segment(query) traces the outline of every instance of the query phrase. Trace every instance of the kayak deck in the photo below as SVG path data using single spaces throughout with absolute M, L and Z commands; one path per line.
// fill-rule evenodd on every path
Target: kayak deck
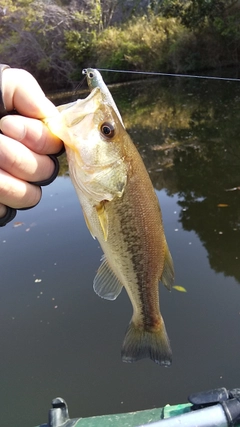
M 66 410 L 62 407 L 59 412 L 59 422 L 56 416 L 52 411 L 56 411 L 57 408 L 51 409 L 50 412 L 51 423 L 41 424 L 39 427 L 102 427 L 136 427 L 155 422 L 185 413 L 190 411 L 191 406 L 190 402 L 185 404 L 180 404 L 171 406 L 167 405 L 163 408 L 155 408 L 147 410 L 125 413 L 104 415 L 100 416 L 94 416 L 85 418 L 67 419 L 68 417 L 67 405 Z M 64 412 L 63 419 L 61 416 L 62 409 Z M 56 398 L 54 401 L 61 398 Z
M 190 427 L 194 425 L 201 427 L 226 427 L 231 426 L 240 427 L 240 388 L 236 388 L 231 390 L 222 387 L 220 388 L 192 394 L 188 398 L 189 403 L 174 405 L 167 405 L 163 408 L 156 408 L 134 412 L 71 419 L 69 418 L 68 407 L 66 402 L 60 397 L 53 399 L 52 403 L 52 407 L 49 411 L 48 423 L 42 424 L 37 427 L 143 427 L 148 425 L 154 427 L 166 426 L 170 427 L 182 425 Z

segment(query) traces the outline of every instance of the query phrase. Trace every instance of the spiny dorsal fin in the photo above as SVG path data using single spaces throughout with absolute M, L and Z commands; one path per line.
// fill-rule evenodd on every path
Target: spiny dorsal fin
M 102 260 L 102 263 L 99 268 L 97 272 L 97 274 L 94 280 L 93 285 L 94 290 L 97 294 L 99 296 L 102 298 L 109 300 L 114 300 L 117 298 L 121 291 L 123 286 L 114 273 L 110 267 L 104 255 L 101 260 Z
M 169 290 L 171 290 L 174 280 L 174 270 L 172 257 L 167 244 L 166 242 L 165 247 L 165 254 L 164 267 L 162 275 L 161 280 L 166 288 Z

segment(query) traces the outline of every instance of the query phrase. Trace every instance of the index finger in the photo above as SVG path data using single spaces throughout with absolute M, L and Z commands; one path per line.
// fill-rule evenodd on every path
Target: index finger
M 40 119 L 52 116 L 58 113 L 56 108 L 49 99 L 47 99 L 41 88 L 33 76 L 25 70 L 10 68 L 6 68 L 2 73 L 2 95 L 5 107 L 8 111 L 17 110 L 21 114 L 28 117 Z

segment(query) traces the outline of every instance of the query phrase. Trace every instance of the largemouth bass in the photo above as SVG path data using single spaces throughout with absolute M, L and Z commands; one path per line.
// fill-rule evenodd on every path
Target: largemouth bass
M 93 237 L 98 239 L 104 253 L 101 264 L 94 280 L 94 290 L 100 297 L 110 300 L 116 299 L 124 286 L 133 306 L 133 315 L 125 336 L 121 353 L 123 362 L 132 362 L 147 357 L 162 365 L 171 365 L 172 355 L 169 341 L 159 307 L 159 280 L 170 290 L 174 276 L 173 264 L 164 233 L 160 207 L 150 179 L 140 155 L 123 125 L 116 108 L 101 87 L 90 85 L 91 93 L 87 98 L 58 107 L 59 115 L 46 121 L 49 128 L 53 133 L 63 140 L 66 148 L 70 175 L 80 201 L 86 223 Z M 91 69 L 91 74 L 97 71 Z

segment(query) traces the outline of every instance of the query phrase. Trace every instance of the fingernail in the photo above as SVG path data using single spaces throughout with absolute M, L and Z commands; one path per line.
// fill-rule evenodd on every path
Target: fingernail
M 21 117 L 15 116 L 5 116 L 7 117 L 3 117 L 0 121 L 0 128 L 4 134 L 14 139 L 21 141 L 23 140 L 26 134 L 26 130 L 25 125 L 21 122 Z

